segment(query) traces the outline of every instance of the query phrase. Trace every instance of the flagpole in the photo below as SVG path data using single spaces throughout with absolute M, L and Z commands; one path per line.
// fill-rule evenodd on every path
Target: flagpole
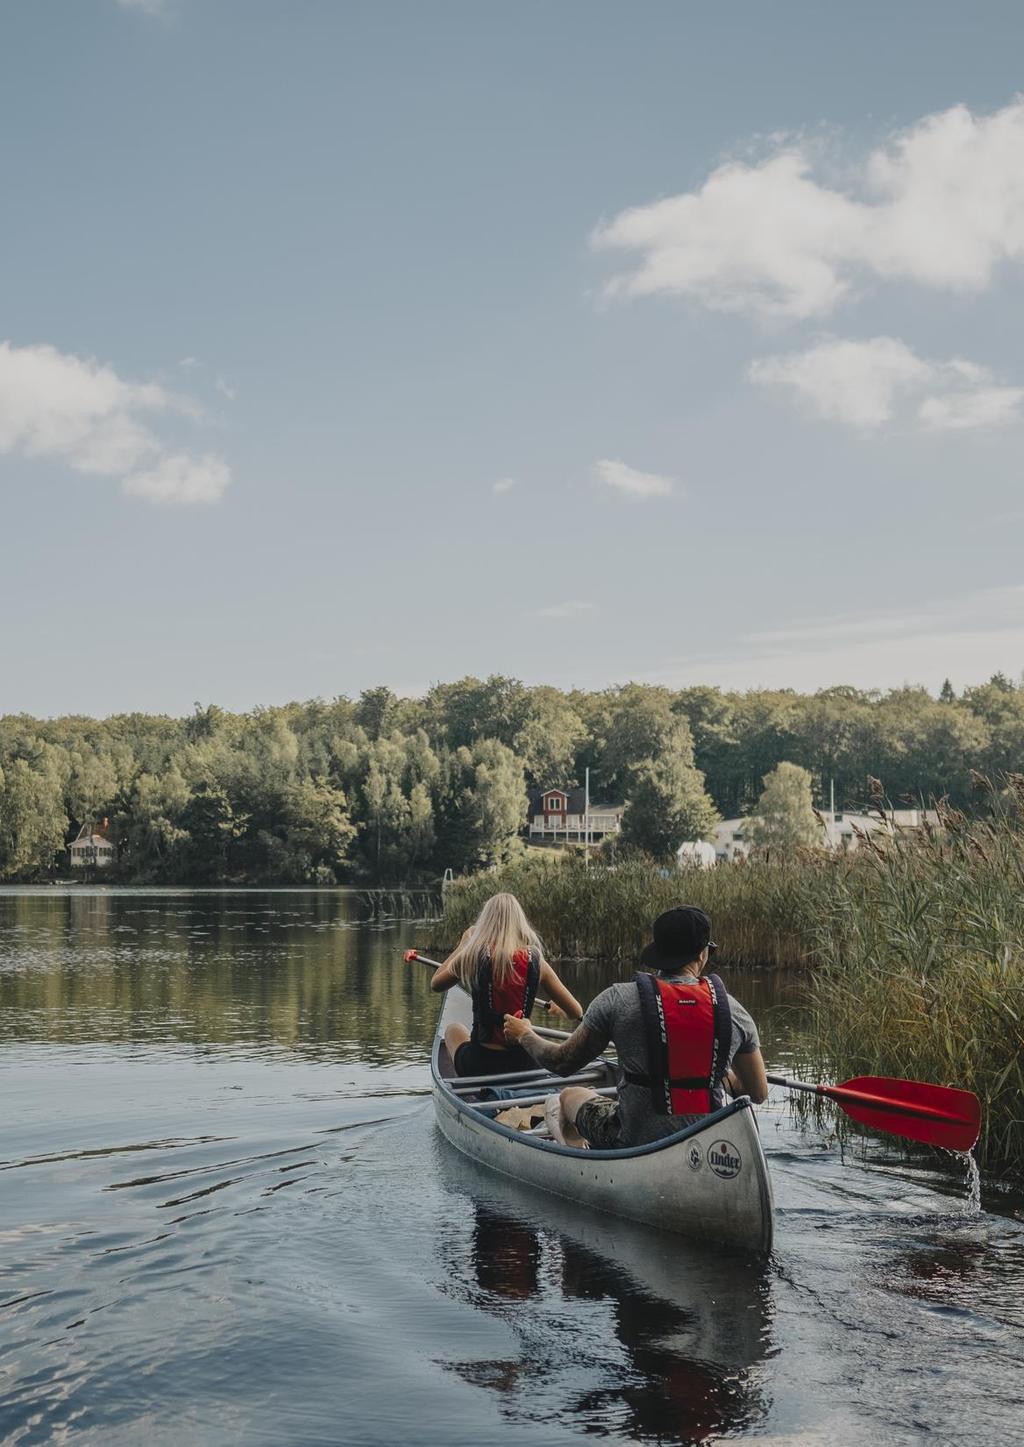
M 590 803 L 590 792 L 589 788 L 590 770 L 588 765 L 585 771 L 585 804 L 584 827 L 586 856 L 589 861 L 590 831 L 590 821 L 589 817 Z

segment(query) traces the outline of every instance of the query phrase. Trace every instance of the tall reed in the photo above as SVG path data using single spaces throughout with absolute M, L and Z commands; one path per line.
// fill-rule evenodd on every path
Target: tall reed
M 969 820 L 955 810 L 941 809 L 939 828 L 898 836 L 859 850 L 855 868 L 824 874 L 814 937 L 813 1032 L 822 1068 L 917 1078 L 976 1091 L 983 1103 L 983 1131 L 977 1151 L 980 1163 L 990 1170 L 1024 1174 L 1024 778 L 1014 775 L 1002 795 L 990 789 L 994 811 L 989 821 Z
M 650 921 L 663 910 L 683 902 L 700 906 L 711 915 L 723 960 L 733 964 L 806 965 L 813 933 L 811 917 L 817 876 L 826 865 L 811 856 L 785 864 L 753 864 L 667 873 L 650 860 L 635 857 L 611 867 L 570 854 L 536 852 L 498 872 L 480 874 L 458 882 L 446 892 L 440 933 L 443 943 L 452 945 L 492 893 L 506 889 L 517 895 L 553 957 L 603 959 L 631 963 L 650 936 Z

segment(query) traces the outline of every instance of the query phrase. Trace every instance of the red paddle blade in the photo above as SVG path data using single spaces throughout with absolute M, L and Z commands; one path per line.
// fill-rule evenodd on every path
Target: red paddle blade
M 414 949 L 405 950 L 404 959 L 406 963 L 417 961 L 419 958 L 418 951 Z
M 965 1152 L 973 1147 L 980 1133 L 981 1109 L 977 1096 L 968 1091 L 918 1082 L 884 1077 L 865 1076 L 853 1079 L 840 1086 L 819 1086 L 821 1093 L 836 1101 L 852 1119 L 871 1128 L 949 1150 Z

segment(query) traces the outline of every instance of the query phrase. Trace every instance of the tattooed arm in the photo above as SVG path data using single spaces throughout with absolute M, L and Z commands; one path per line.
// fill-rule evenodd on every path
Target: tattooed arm
M 534 1032 L 528 1020 L 506 1014 L 505 1019 L 505 1038 L 510 1045 L 519 1044 L 538 1065 L 562 1076 L 572 1075 L 600 1054 L 607 1043 L 582 1024 L 565 1040 L 554 1040 L 543 1038 Z

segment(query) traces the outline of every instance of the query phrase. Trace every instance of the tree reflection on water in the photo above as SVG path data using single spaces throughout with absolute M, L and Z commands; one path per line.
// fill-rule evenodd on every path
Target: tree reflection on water
M 428 990 L 429 972 L 403 964 L 403 947 L 424 944 L 430 922 L 368 920 L 364 898 L 342 890 L 163 891 L 72 888 L 0 893 L 0 1036 L 70 1042 L 163 1039 L 213 1046 L 259 1041 L 340 1063 L 357 1061 L 375 1066 L 426 1061 L 439 1002 Z M 787 1039 L 799 1033 L 790 982 L 775 975 L 737 975 L 730 985 L 754 1012 L 768 1046 L 781 1029 Z M 564 976 L 585 1002 L 628 972 L 594 962 L 574 962 L 563 967 Z

